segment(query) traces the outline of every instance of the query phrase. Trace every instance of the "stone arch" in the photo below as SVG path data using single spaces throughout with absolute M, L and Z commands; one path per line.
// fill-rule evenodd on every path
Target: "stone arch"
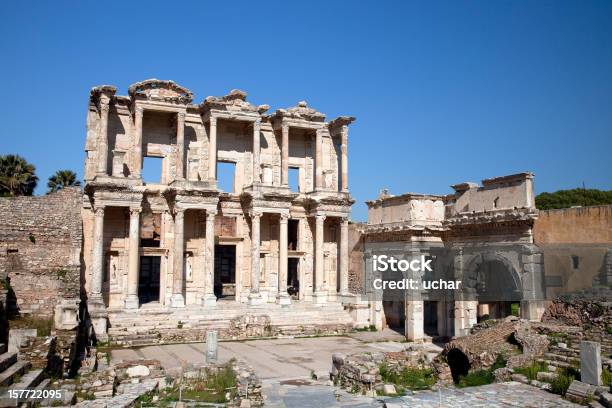
M 476 255 L 469 263 L 463 278 L 463 284 L 469 295 L 474 296 L 474 300 L 505 301 L 517 302 L 522 300 L 523 296 L 523 282 L 516 268 L 510 260 L 505 256 L 497 252 L 484 252 Z
M 458 348 L 452 348 L 447 352 L 446 357 L 448 365 L 451 371 L 452 378 L 455 383 L 458 383 L 461 376 L 467 375 L 470 369 L 471 365 L 468 357 L 463 351 Z

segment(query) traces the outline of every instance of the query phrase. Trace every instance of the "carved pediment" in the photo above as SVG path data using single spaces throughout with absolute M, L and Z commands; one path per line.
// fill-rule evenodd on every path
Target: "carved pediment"
M 308 107 L 307 102 L 305 101 L 301 101 L 295 106 L 290 108 L 284 109 L 278 109 L 273 115 L 280 118 L 285 117 L 287 118 L 298 119 L 316 122 L 324 122 L 326 115 L 320 112 L 315 109 Z
M 193 99 L 193 94 L 187 89 L 170 80 L 149 79 L 131 85 L 127 90 L 131 98 L 142 98 L 150 100 L 187 104 L 191 103 Z
M 238 112 L 254 112 L 263 113 L 269 109 L 269 105 L 262 105 L 256 106 L 246 101 L 247 93 L 241 90 L 235 89 L 228 94 L 220 97 L 208 96 L 201 105 L 203 109 L 217 109 Z

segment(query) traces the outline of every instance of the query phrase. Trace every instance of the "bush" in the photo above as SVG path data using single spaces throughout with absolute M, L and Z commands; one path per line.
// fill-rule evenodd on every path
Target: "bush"
M 515 368 L 514 371 L 516 373 L 525 375 L 529 380 L 537 380 L 537 372 L 543 372 L 548 371 L 547 367 L 544 363 L 536 361 L 528 365 L 521 367 Z
M 607 387 L 611 387 L 612 385 L 612 371 L 605 369 L 604 369 L 602 373 L 602 379 L 603 385 Z
M 492 370 L 486 369 L 481 369 L 472 372 L 460 377 L 456 387 L 462 388 L 467 387 L 484 385 L 493 383 L 494 377 Z
M 567 370 L 562 370 L 558 373 L 557 377 L 550 382 L 551 386 L 551 391 L 556 394 L 563 396 L 566 394 L 567 390 L 575 378 L 574 376 L 569 374 Z
M 388 383 L 392 383 L 399 386 L 413 390 L 421 390 L 428 389 L 436 383 L 435 375 L 431 369 L 423 369 L 403 367 L 401 371 L 397 371 L 390 369 L 386 363 L 383 363 L 379 368 L 379 372 L 384 382 Z

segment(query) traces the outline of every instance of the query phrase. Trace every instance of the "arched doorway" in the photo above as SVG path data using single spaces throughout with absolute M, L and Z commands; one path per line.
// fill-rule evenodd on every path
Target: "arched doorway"
M 498 319 L 513 315 L 520 316 L 520 302 L 522 298 L 522 286 L 521 281 L 512 264 L 508 259 L 498 254 L 485 253 L 477 256 L 472 263 L 466 284 L 473 299 L 478 301 L 477 320 Z

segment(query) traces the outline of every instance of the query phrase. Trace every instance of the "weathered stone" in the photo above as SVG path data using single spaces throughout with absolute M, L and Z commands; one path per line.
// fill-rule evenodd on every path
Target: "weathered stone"
M 136 365 L 138 366 L 128 367 L 127 372 L 128 376 L 133 377 L 144 377 L 149 375 L 150 374 L 150 370 L 147 366 L 141 365 Z
M 395 387 L 393 384 L 384 384 L 383 389 L 384 394 L 387 395 L 392 395 L 397 394 Z
M 598 385 L 602 385 L 602 379 L 601 346 L 599 342 L 583 341 L 580 344 L 580 365 L 581 381 L 589 384 Z

